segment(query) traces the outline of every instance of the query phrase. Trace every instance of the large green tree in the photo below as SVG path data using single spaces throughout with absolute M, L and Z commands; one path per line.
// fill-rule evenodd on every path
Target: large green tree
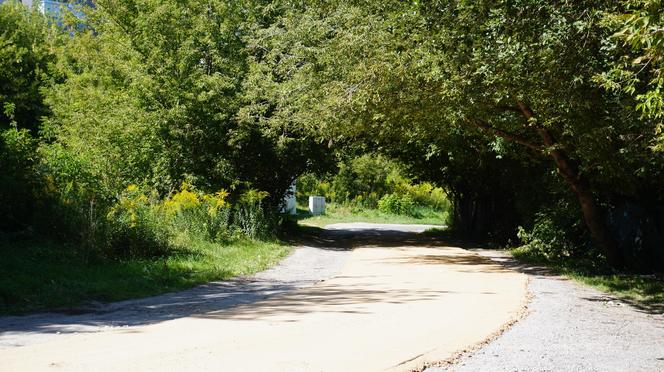
M 35 10 L 27 8 L 17 1 L 10 1 L 0 4 L 0 216 L 0 230 L 21 230 L 30 224 L 34 211 L 37 207 L 35 190 L 39 182 L 34 167 L 39 157 L 36 151 L 40 119 L 49 112 L 41 90 L 47 86 L 50 78 L 48 72 L 49 66 L 55 59 L 52 44 L 55 33 L 42 14 Z
M 87 9 L 85 20 L 71 19 L 71 36 L 61 50 L 57 70 L 63 81 L 48 91 L 48 102 L 54 113 L 47 121 L 46 132 L 56 141 L 52 147 L 74 155 L 90 166 L 103 187 L 105 194 L 111 196 L 130 183 L 144 184 L 166 194 L 177 188 L 184 179 L 206 189 L 216 190 L 222 187 L 238 191 L 251 187 L 268 191 L 275 207 L 294 179 L 325 149 L 297 127 L 284 123 L 277 125 L 260 118 L 271 118 L 272 99 L 253 78 L 254 62 L 260 52 L 248 47 L 246 40 L 278 11 L 269 2 L 253 1 L 209 1 L 104 0 L 96 2 L 96 9 Z
M 15 1 L 0 3 L 0 105 L 13 104 L 12 116 L 19 127 L 35 131 L 38 127 L 40 118 L 48 113 L 40 90 L 48 79 L 48 66 L 55 58 L 50 41 L 52 33 L 46 19 L 38 11 L 30 9 Z M 10 121 L 4 110 L 0 114 L 1 127 L 6 128 Z
M 633 115 L 631 98 L 603 90 L 593 78 L 609 68 L 616 56 L 608 41 L 612 33 L 600 24 L 604 16 L 618 5 L 601 1 L 579 2 L 531 0 L 496 2 L 495 1 L 458 1 L 380 2 L 350 1 L 314 7 L 302 12 L 291 12 L 264 30 L 258 41 L 271 57 L 264 60 L 264 71 L 280 73 L 276 91 L 284 102 L 278 110 L 291 119 L 328 135 L 332 143 L 361 142 L 388 149 L 415 143 L 425 157 L 446 151 L 445 146 L 461 140 L 469 153 L 481 148 L 482 153 L 507 154 L 518 163 L 494 162 L 491 167 L 514 167 L 521 163 L 546 159 L 576 199 L 588 230 L 611 263 L 620 265 L 622 260 L 616 239 L 607 226 L 606 206 L 613 199 L 638 199 L 649 190 L 661 188 L 662 159 L 651 155 L 648 149 L 655 132 L 654 125 Z M 471 166 L 478 157 L 468 156 L 466 165 Z M 448 166 L 440 172 L 456 172 Z

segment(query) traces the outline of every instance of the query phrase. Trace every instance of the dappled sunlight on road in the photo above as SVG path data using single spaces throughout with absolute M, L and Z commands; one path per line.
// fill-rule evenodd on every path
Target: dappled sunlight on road
M 256 319 L 298 321 L 306 318 L 290 319 L 295 315 L 311 313 L 337 313 L 368 314 L 401 310 L 388 308 L 395 305 L 407 306 L 426 301 L 457 301 L 459 297 L 471 295 L 497 293 L 486 289 L 492 285 L 483 281 L 487 275 L 512 272 L 486 258 L 453 247 L 400 247 L 396 249 L 374 248 L 361 248 L 353 252 L 353 260 L 343 275 L 338 275 L 314 286 L 289 293 L 259 303 L 243 305 L 233 309 L 196 315 L 203 318 L 255 320 Z M 472 273 L 477 278 L 465 278 L 464 290 L 452 290 L 455 286 L 449 283 L 445 283 L 445 279 L 453 280 L 458 273 Z M 422 269 L 421 265 L 429 266 Z
M 476 254 L 410 231 L 372 230 L 324 236 L 318 243 L 338 238 L 331 251 L 336 251 L 341 246 L 352 246 L 344 265 L 335 275 L 311 285 L 247 302 L 235 302 L 233 306 L 202 306 L 197 313 L 178 313 L 182 308 L 168 302 L 151 304 L 172 316 L 171 320 L 94 334 L 68 335 L 53 342 L 0 351 L 0 363 L 9 370 L 38 370 L 54 363 L 65 370 L 198 370 L 214 368 L 237 371 L 254 370 L 289 371 L 410 370 L 425 363 L 444 359 L 456 351 L 482 341 L 518 315 L 523 308 L 526 290 L 526 277 Z M 201 299 L 207 298 L 214 303 L 214 293 L 206 293 Z

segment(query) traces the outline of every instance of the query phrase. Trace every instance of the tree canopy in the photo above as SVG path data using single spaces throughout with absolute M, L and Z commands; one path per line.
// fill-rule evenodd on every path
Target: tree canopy
M 257 39 L 270 57 L 263 60 L 266 81 L 274 78 L 273 71 L 288 72 L 280 78 L 279 89 L 287 88 L 282 113 L 331 137 L 331 141 L 358 143 L 410 158 L 422 168 L 441 166 L 423 171 L 447 183 L 461 208 L 463 194 L 470 194 L 475 203 L 485 195 L 499 190 L 524 200 L 516 194 L 523 184 L 513 176 L 538 167 L 540 174 L 554 168 L 560 176 L 558 180 L 532 178 L 532 182 L 563 183 L 573 195 L 590 234 L 613 263 L 623 262 L 618 240 L 608 227 L 611 213 L 629 202 L 647 204 L 661 196 L 662 157 L 649 149 L 656 137 L 656 122 L 635 112 L 633 98 L 602 86 L 600 77 L 628 52 L 614 38 L 615 31 L 606 25 L 605 18 L 621 10 L 619 4 L 600 1 L 579 3 L 540 1 L 495 2 L 473 1 L 426 1 L 414 3 L 386 2 L 376 5 L 359 2 L 344 2 L 334 7 L 321 6 L 285 15 L 282 21 L 274 23 Z M 417 158 L 442 160 L 442 164 L 413 160 Z M 491 201 L 488 210 L 502 209 Z M 506 174 L 503 179 L 495 173 L 503 170 Z M 473 177 L 469 165 L 479 172 Z M 488 193 L 479 191 L 489 183 Z M 460 177 L 458 185 L 450 181 Z
M 216 1 L 99 0 L 79 18 L 70 15 L 59 29 L 35 12 L 19 9 L 16 4 L 3 4 L 0 16 L 2 78 L 0 101 L 12 104 L 11 119 L 31 131 L 30 160 L 17 162 L 32 181 L 32 193 L 45 200 L 44 189 L 72 192 L 87 203 L 93 200 L 110 208 L 129 185 L 139 185 L 163 199 L 180 190 L 184 181 L 208 192 L 228 188 L 232 201 L 251 188 L 267 192 L 270 209 L 276 211 L 289 185 L 303 172 L 330 169 L 339 154 L 378 153 L 399 159 L 414 176 L 446 188 L 453 201 L 455 231 L 500 242 L 516 238 L 518 227 L 557 226 L 581 251 L 592 252 L 595 246 L 613 266 L 654 266 L 664 262 L 662 222 L 664 215 L 664 153 L 662 149 L 662 30 L 660 1 L 649 0 L 572 2 L 536 0 L 496 1 L 439 0 L 374 2 L 361 0 L 296 2 L 284 0 Z M 8 110 L 3 123 L 11 120 Z

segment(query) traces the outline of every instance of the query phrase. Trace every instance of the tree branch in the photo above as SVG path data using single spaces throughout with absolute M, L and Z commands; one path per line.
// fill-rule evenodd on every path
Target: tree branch
M 487 122 L 480 119 L 470 118 L 470 122 L 483 130 L 490 132 L 495 135 L 510 141 L 524 146 L 539 152 L 541 152 L 545 149 L 543 147 L 533 143 L 519 136 L 502 130 L 491 126 Z
M 551 133 L 548 129 L 536 123 L 535 128 L 542 139 L 546 147 L 551 148 L 555 146 L 559 145 Z M 517 101 L 517 104 L 522 114 L 529 122 L 535 117 L 534 113 L 530 107 L 521 101 Z
M 517 105 L 519 110 L 522 114 L 527 120 L 534 118 L 534 114 L 531 108 L 523 102 L 521 101 L 517 101 Z
M 509 111 L 513 112 L 522 113 L 521 109 L 519 107 L 506 105 L 498 105 L 494 108 L 500 111 Z

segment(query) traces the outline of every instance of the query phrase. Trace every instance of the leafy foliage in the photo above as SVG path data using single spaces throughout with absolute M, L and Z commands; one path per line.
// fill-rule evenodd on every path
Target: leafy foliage
M 0 213 L 3 217 L 0 223 L 0 230 L 19 230 L 25 227 L 27 223 L 32 217 L 32 210 L 35 206 L 33 193 L 36 186 L 33 177 L 35 158 L 36 142 L 26 129 L 17 129 L 16 122 L 12 121 L 12 127 L 8 129 L 0 129 L 0 178 Z M 5 113 L 12 119 L 14 106 L 6 103 Z
M 663 158 L 650 152 L 657 125 L 634 114 L 635 103 L 629 96 L 603 89 L 596 77 L 610 70 L 620 54 L 611 40 L 613 33 L 604 26 L 605 15 L 619 10 L 617 3 L 599 1 L 569 2 L 534 0 L 495 3 L 491 1 L 431 1 L 417 2 L 345 2 L 311 7 L 303 11 L 287 13 L 263 32 L 257 41 L 270 57 L 263 60 L 263 72 L 283 71 L 279 79 L 284 104 L 278 109 L 286 116 L 340 143 L 349 142 L 362 149 L 379 150 L 408 162 L 416 172 L 448 187 L 455 206 L 455 224 L 460 231 L 497 238 L 513 236 L 518 225 L 534 225 L 538 210 L 553 200 L 567 200 L 564 189 L 575 197 L 580 208 L 570 208 L 570 213 L 582 214 L 588 230 L 614 265 L 622 261 L 606 217 L 608 209 L 626 202 L 662 204 L 661 198 L 644 195 L 662 195 Z
M 605 21 L 608 27 L 617 31 L 613 36 L 613 40 L 618 40 L 630 49 L 623 52 L 621 58 L 615 61 L 612 69 L 599 75 L 598 80 L 603 83 L 605 87 L 615 90 L 622 90 L 630 94 L 636 95 L 637 102 L 636 109 L 642 113 L 644 117 L 651 119 L 658 123 L 659 141 L 654 144 L 654 148 L 660 150 L 664 149 L 664 139 L 661 135 L 664 115 L 664 20 L 662 4 L 660 0 L 630 0 L 625 2 L 625 7 L 617 12 L 610 13 L 606 16 Z
M 415 215 L 415 203 L 409 195 L 405 195 L 401 196 L 394 194 L 384 195 L 379 201 L 378 204 L 378 208 L 381 212 L 388 213 L 411 216 Z
M 5 129 L 9 127 L 10 121 L 15 121 L 18 127 L 31 130 L 33 135 L 37 128 L 41 117 L 48 114 L 48 109 L 43 102 L 43 97 L 40 90 L 45 86 L 49 78 L 48 71 L 49 64 L 56 60 L 51 47 L 53 33 L 44 17 L 37 10 L 28 8 L 16 1 L 7 1 L 0 4 L 0 106 L 11 104 L 13 108 L 9 114 L 5 109 L 0 114 L 0 129 Z
M 272 125 L 272 113 L 257 108 L 272 99 L 252 76 L 259 53 L 246 45 L 250 35 L 271 19 L 271 5 L 260 2 L 121 0 L 95 1 L 95 8 L 71 6 L 63 10 L 63 18 L 57 23 L 15 2 L 3 3 L 0 19 L 2 81 L 0 99 L 6 107 L 0 144 L 0 179 L 3 183 L 0 196 L 3 206 L 2 230 L 20 230 L 65 243 L 85 262 L 116 258 L 138 259 L 167 256 L 192 239 L 221 243 L 246 238 L 257 239 L 271 238 L 281 220 L 275 215 L 284 194 L 298 174 L 325 155 L 327 148 L 296 126 L 286 129 Z M 32 214 L 38 205 L 42 213 Z
M 263 238 L 279 221 L 275 214 L 292 182 L 303 173 L 336 174 L 328 177 L 306 176 L 300 180 L 301 192 L 321 193 L 334 201 L 375 208 L 410 214 L 411 204 L 445 208 L 450 195 L 455 231 L 503 242 L 515 237 L 519 225 L 524 239 L 548 252 L 571 253 L 573 245 L 589 251 L 586 235 L 576 232 L 579 220 L 609 261 L 617 266 L 637 256 L 654 266 L 662 263 L 661 211 L 664 205 L 664 152 L 651 151 L 661 147 L 662 57 L 661 3 L 653 0 L 619 2 L 522 0 L 509 2 L 481 1 L 313 1 L 305 4 L 278 0 L 215 1 L 98 0 L 95 9 L 83 9 L 84 19 L 65 14 L 63 29 L 13 2 L 1 4 L 0 25 L 0 99 L 7 108 L 2 119 L 1 164 L 2 198 L 11 209 L 6 229 L 32 230 L 76 245 L 85 257 L 158 255 L 181 236 L 202 236 L 209 241 L 239 234 Z M 615 235 L 625 229 L 616 211 L 636 209 L 649 249 Z M 49 214 L 30 215 L 36 204 Z
M 306 174 L 298 178 L 297 189 L 297 195 L 300 202 L 305 204 L 309 195 L 318 195 L 326 197 L 326 201 L 352 206 L 358 208 L 374 209 L 379 208 L 382 212 L 415 216 L 415 206 L 431 208 L 438 211 L 446 211 L 449 207 L 447 195 L 443 189 L 426 182 L 422 183 L 416 183 L 406 176 L 406 170 L 397 162 L 381 155 L 365 154 L 339 163 L 337 173 L 330 176 L 320 178 L 313 174 Z M 395 203 L 382 201 L 387 198 L 396 201 Z M 403 199 L 403 209 L 399 206 Z M 384 205 L 381 209 L 381 201 Z

